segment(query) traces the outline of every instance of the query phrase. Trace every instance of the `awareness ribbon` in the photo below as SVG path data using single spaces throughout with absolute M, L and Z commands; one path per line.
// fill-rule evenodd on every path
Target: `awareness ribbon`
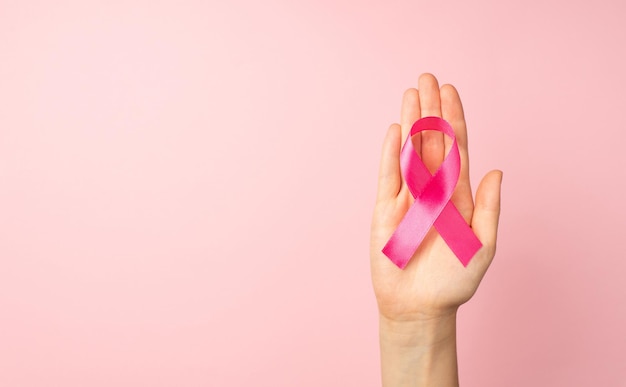
M 402 174 L 409 189 L 415 200 L 390 238 L 382 251 L 392 262 L 402 269 L 406 266 L 429 230 L 433 225 L 462 264 L 466 267 L 474 254 L 483 246 L 452 202 L 451 198 L 460 174 L 460 156 L 457 141 L 453 129 L 448 122 L 438 117 L 424 117 L 414 123 L 401 151 L 400 160 Z M 415 151 L 412 140 L 412 136 L 424 130 L 433 130 L 442 132 L 452 138 L 452 144 L 449 152 L 436 172 L 432 176 Z

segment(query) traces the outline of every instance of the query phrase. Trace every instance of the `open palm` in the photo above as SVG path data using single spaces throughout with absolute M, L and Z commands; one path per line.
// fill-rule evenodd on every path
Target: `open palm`
M 453 311 L 472 297 L 491 262 L 494 257 L 500 208 L 500 189 L 502 173 L 496 170 L 489 173 L 483 178 L 477 190 L 475 202 L 470 188 L 467 132 L 461 100 L 455 88 L 450 85 L 439 86 L 436 78 L 430 74 L 423 74 L 418 80 L 418 89 L 410 89 L 405 92 L 402 103 L 400 124 L 394 124 L 390 127 L 384 142 L 379 176 L 378 192 L 372 224 L 370 250 L 372 279 L 381 315 L 392 320 L 410 320 L 432 318 Z M 466 268 L 462 265 L 434 228 L 430 230 L 404 270 L 399 269 L 381 251 L 414 200 L 401 175 L 400 166 L 400 154 L 401 146 L 415 121 L 426 116 L 439 116 L 452 124 L 457 140 L 461 158 L 461 172 L 452 200 L 457 208 L 483 245 Z M 441 132 L 426 131 L 413 136 L 414 147 L 432 174 L 440 166 L 453 141 Z

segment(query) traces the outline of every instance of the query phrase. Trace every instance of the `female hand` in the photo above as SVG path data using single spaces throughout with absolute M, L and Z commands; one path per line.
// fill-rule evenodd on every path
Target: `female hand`
M 455 313 L 459 306 L 469 300 L 475 292 L 494 256 L 500 208 L 500 191 L 502 172 L 495 170 L 488 173 L 481 181 L 474 202 L 470 185 L 467 132 L 461 100 L 455 88 L 451 85 L 438 86 L 437 78 L 430 74 L 423 74 L 418 80 L 418 89 L 409 89 L 405 92 L 402 103 L 400 124 L 393 124 L 389 129 L 384 142 L 380 167 L 378 191 L 372 224 L 370 250 L 372 279 L 381 318 L 391 321 L 414 321 L 427 320 Z M 381 251 L 414 200 L 401 175 L 400 166 L 400 150 L 414 122 L 425 116 L 438 116 L 449 122 L 453 128 L 457 139 L 461 158 L 461 172 L 452 200 L 459 211 L 483 245 L 466 268 L 462 265 L 435 229 L 431 229 L 404 270 L 399 269 Z M 438 131 L 426 131 L 412 137 L 416 148 L 429 171 L 433 174 L 442 162 L 452 143 L 450 138 Z

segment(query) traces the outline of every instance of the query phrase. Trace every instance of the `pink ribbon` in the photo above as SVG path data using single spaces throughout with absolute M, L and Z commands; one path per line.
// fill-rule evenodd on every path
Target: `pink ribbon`
M 414 123 L 402 149 L 400 158 L 402 174 L 409 189 L 415 200 L 394 232 L 382 250 L 385 255 L 400 268 L 404 269 L 431 227 L 433 225 L 462 264 L 466 267 L 474 254 L 483 246 L 452 202 L 451 198 L 460 174 L 460 155 L 454 131 L 448 122 L 438 117 L 425 117 Z M 449 152 L 435 174 L 431 175 L 427 168 L 415 151 L 412 140 L 412 136 L 424 130 L 434 130 L 442 132 L 452 138 L 453 142 Z

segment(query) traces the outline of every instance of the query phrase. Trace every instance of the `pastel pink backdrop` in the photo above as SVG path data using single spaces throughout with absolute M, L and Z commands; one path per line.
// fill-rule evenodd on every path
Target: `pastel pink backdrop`
M 377 311 L 369 279 L 368 237 L 381 141 L 389 124 L 398 120 L 400 96 L 426 70 L 460 89 L 469 123 L 473 186 L 492 167 L 504 170 L 503 208 L 497 257 L 474 299 L 462 308 L 459 319 L 460 374 L 463 386 L 626 386 L 624 355 L 626 322 L 624 272 L 624 144 L 626 140 L 625 3 L 621 1 L 303 1 L 0 1 L 0 386 L 378 386 Z

